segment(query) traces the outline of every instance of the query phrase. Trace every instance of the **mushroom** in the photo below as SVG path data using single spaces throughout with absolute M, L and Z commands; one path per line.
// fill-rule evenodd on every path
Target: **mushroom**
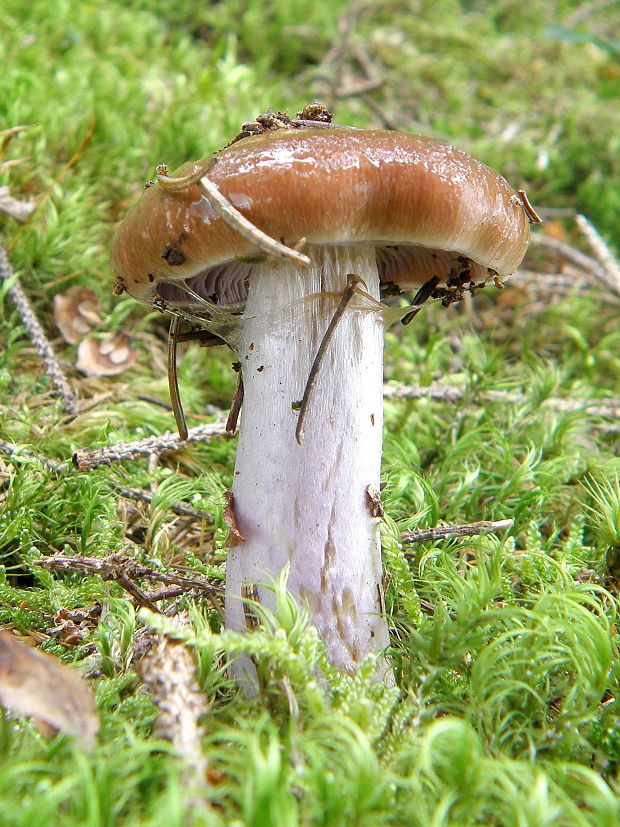
M 76 284 L 63 293 L 57 294 L 54 298 L 54 321 L 66 343 L 75 344 L 101 322 L 99 303 L 96 294 L 90 289 Z
M 226 626 L 239 632 L 253 627 L 247 597 L 274 608 L 273 583 L 287 566 L 287 587 L 308 610 L 334 665 L 352 673 L 368 653 L 384 650 L 389 641 L 383 601 L 379 524 L 381 512 L 379 493 L 382 440 L 382 354 L 385 307 L 382 298 L 405 291 L 419 291 L 411 306 L 400 311 L 407 321 L 426 298 L 439 297 L 445 304 L 515 271 L 523 256 L 529 239 L 528 214 L 522 197 L 492 170 L 456 148 L 413 134 L 291 122 L 238 140 L 199 165 L 188 164 L 149 187 L 118 228 L 112 245 L 111 264 L 119 289 L 148 304 L 179 315 L 214 332 L 234 348 L 240 363 L 245 393 L 229 512 L 234 528 L 227 563 Z M 297 262 L 262 253 L 249 232 L 241 235 L 208 196 L 207 183 L 233 210 L 282 244 L 305 244 Z M 242 658 L 236 672 L 248 688 L 252 680 L 252 664 Z M 324 351 L 322 362 L 312 368 L 318 349 Z M 300 406 L 306 418 L 299 428 Z

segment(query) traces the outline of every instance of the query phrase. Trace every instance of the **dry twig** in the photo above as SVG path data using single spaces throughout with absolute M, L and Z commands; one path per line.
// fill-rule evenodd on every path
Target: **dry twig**
M 62 474 L 74 473 L 73 469 L 69 462 L 59 462 L 31 450 L 0 440 L 0 453 L 10 456 L 33 458 L 42 465 L 55 473 Z M 137 488 L 111 483 L 111 488 L 122 497 L 131 500 L 138 500 L 149 504 L 153 503 L 154 495 L 150 492 Z M 211 514 L 193 508 L 183 503 L 175 503 L 170 505 L 170 511 L 182 517 L 190 517 L 197 520 L 203 520 L 212 523 L 214 518 Z
M 543 272 L 521 268 L 510 278 L 510 286 L 526 287 L 528 292 L 541 299 L 551 296 L 559 299 L 576 291 L 583 292 L 593 288 L 600 288 L 600 282 L 589 273 L 571 266 L 564 266 L 561 272 Z
M 620 266 L 607 244 L 598 231 L 588 218 L 582 215 L 578 214 L 575 218 L 576 225 L 587 241 L 595 256 L 602 266 L 607 276 L 607 284 L 620 296 Z
M 353 32 L 359 21 L 364 10 L 364 3 L 357 0 L 350 0 L 347 10 L 338 22 L 338 34 L 336 40 L 323 57 L 317 69 L 317 80 L 325 82 L 327 88 L 321 92 L 321 98 L 326 98 L 328 109 L 332 107 L 339 98 L 361 96 L 380 87 L 383 81 L 362 46 L 353 41 Z M 356 63 L 362 73 L 362 77 L 356 77 L 350 70 L 351 63 Z
M 597 261 L 570 244 L 554 237 L 541 233 L 533 233 L 530 240 L 531 245 L 545 248 L 550 250 L 572 263 L 576 266 L 588 273 L 596 274 L 600 274 L 601 267 Z
M 577 267 L 581 272 L 581 276 L 586 280 L 594 279 L 597 283 L 602 284 L 616 296 L 620 296 L 620 268 L 609 248 L 598 232 L 587 218 L 576 214 L 575 219 L 577 227 L 587 240 L 595 254 L 596 258 L 591 257 L 567 242 L 541 233 L 534 233 L 531 237 L 531 246 L 538 246 L 549 250 Z
M 68 462 L 59 462 L 37 453 L 29 449 L 0 440 L 0 453 L 10 456 L 17 455 L 17 458 L 23 457 L 32 458 L 38 461 L 39 463 L 53 472 L 63 474 L 69 472 L 70 468 Z
M 113 490 L 123 497 L 129 500 L 139 500 L 151 505 L 155 498 L 153 494 L 143 489 L 119 485 L 114 483 L 112 485 Z M 198 520 L 203 520 L 212 523 L 214 520 L 213 515 L 206 512 L 195 509 L 183 503 L 179 502 L 170 505 L 168 509 L 175 514 L 182 517 L 189 517 Z
M 497 521 L 480 521 L 472 523 L 412 530 L 404 532 L 401 536 L 401 542 L 407 545 L 422 542 L 459 537 L 479 535 L 504 531 L 510 528 L 514 522 L 511 518 Z
M 224 591 L 223 587 L 202 580 L 185 577 L 167 572 L 158 571 L 129 557 L 118 554 L 111 554 L 102 558 L 72 557 L 58 554 L 35 560 L 33 564 L 52 571 L 71 572 L 100 576 L 103 580 L 116 582 L 131 594 L 139 605 L 147 607 L 154 611 L 158 611 L 152 596 L 135 585 L 135 581 L 143 580 L 181 587 L 184 593 L 194 593 L 209 600 L 219 612 L 221 608 L 219 602 Z M 163 599 L 156 592 L 157 599 Z
M 64 410 L 71 415 L 77 415 L 79 408 L 78 401 L 73 390 L 64 374 L 53 348 L 36 316 L 24 291 L 11 266 L 5 248 L 0 243 L 0 278 L 6 281 L 11 280 L 12 282 L 7 291 L 36 349 L 44 364 L 46 372 L 62 401 Z
M 611 420 L 598 426 L 600 430 L 611 433 L 620 431 L 620 400 L 614 399 L 568 399 L 549 397 L 540 404 L 565 412 L 587 411 L 594 416 Z M 436 382 L 426 386 L 391 383 L 384 385 L 384 398 L 408 399 L 418 399 L 427 398 L 450 403 L 456 403 L 463 400 L 468 392 L 463 386 L 454 386 Z M 526 401 L 527 397 L 523 393 L 495 390 L 489 390 L 480 395 L 479 399 L 483 401 L 500 402 L 508 404 L 518 404 Z
M 208 704 L 195 679 L 196 666 L 193 654 L 185 645 L 164 635 L 157 635 L 153 646 L 139 664 L 139 669 L 142 679 L 151 692 L 159 711 L 156 728 L 156 735 L 170 742 L 185 760 L 192 771 L 192 777 L 185 780 L 185 786 L 204 785 L 206 761 L 201 745 L 202 728 L 198 720 L 208 709 Z
M 157 455 L 161 455 L 183 449 L 191 442 L 207 442 L 214 437 L 227 435 L 226 423 L 227 415 L 221 410 L 216 421 L 190 429 L 186 441 L 181 440 L 179 436 L 168 432 L 160 437 L 152 437 L 130 443 L 122 443 L 97 449 L 79 449 L 73 456 L 73 466 L 80 471 L 87 471 L 105 464 L 111 464 Z M 587 410 L 591 415 L 612 421 L 600 425 L 600 430 L 613 433 L 620 430 L 620 400 L 610 399 L 571 399 L 547 398 L 541 404 L 566 412 Z M 453 404 L 463 400 L 468 392 L 464 387 L 435 383 L 425 386 L 390 383 L 384 385 L 383 398 L 416 399 L 428 398 Z M 524 394 L 505 391 L 488 391 L 480 396 L 480 400 L 518 404 L 527 400 Z
M 227 415 L 222 411 L 215 422 L 201 425 L 189 430 L 187 440 L 183 440 L 176 434 L 168 432 L 162 435 L 148 438 L 129 443 L 123 443 L 92 450 L 84 448 L 77 451 L 73 454 L 72 461 L 75 469 L 81 471 L 87 471 L 105 464 L 111 464 L 150 456 L 154 454 L 158 456 L 184 448 L 187 444 L 197 442 L 208 442 L 212 437 L 225 435 Z

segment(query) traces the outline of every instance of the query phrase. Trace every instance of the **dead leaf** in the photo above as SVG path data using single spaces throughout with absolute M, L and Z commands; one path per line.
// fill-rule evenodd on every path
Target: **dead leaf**
M 245 542 L 245 538 L 241 533 L 238 526 L 235 510 L 234 495 L 230 490 L 223 493 L 226 505 L 222 515 L 223 522 L 228 527 L 229 531 L 227 540 L 227 544 L 230 549 L 238 546 Z
M 136 360 L 138 353 L 130 345 L 130 337 L 122 333 L 113 333 L 100 337 L 86 337 L 78 347 L 76 367 L 87 376 L 113 376 L 121 374 Z
M 65 341 L 70 344 L 76 343 L 98 325 L 101 320 L 99 303 L 96 294 L 88 288 L 76 284 L 63 293 L 57 294 L 54 298 L 54 320 Z
M 68 647 L 81 645 L 86 637 L 90 635 L 99 622 L 101 615 L 101 607 L 98 603 L 88 609 L 70 611 L 66 609 L 60 609 L 55 616 L 55 626 L 47 630 L 48 634 L 57 638 L 59 642 Z
M 384 511 L 381 499 L 380 490 L 373 484 L 369 484 L 366 489 L 366 494 L 367 506 L 369 509 L 371 516 L 380 518 L 384 516 Z
M 37 650 L 32 650 L 18 642 L 10 632 L 0 630 L 0 704 L 17 715 L 32 718 L 40 729 L 47 731 L 62 731 L 73 735 L 85 749 L 94 746 L 99 724 L 91 691 L 87 683 L 76 671 L 64 665 L 55 657 Z
M 29 201 L 22 201 L 15 198 L 11 195 L 8 185 L 0 188 L 0 211 L 8 215 L 21 223 L 25 222 L 36 208 L 36 203 Z

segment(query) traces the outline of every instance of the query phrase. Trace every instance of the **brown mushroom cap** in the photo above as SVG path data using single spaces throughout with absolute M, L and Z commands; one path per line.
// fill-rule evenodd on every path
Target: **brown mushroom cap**
M 303 237 L 311 244 L 339 245 L 364 243 L 376 245 L 381 282 L 394 283 L 402 290 L 414 289 L 435 274 L 441 281 L 462 271 L 474 282 L 512 274 L 524 255 L 529 237 L 528 218 L 520 198 L 501 176 L 457 148 L 421 136 L 397 132 L 343 128 L 326 129 L 280 129 L 240 140 L 215 155 L 216 162 L 207 175 L 221 193 L 259 229 L 291 246 Z M 159 184 L 148 188 L 118 228 L 112 244 L 111 267 L 120 284 L 134 297 L 151 305 L 158 299 L 182 305 L 192 301 L 174 282 L 185 278 L 196 292 L 221 306 L 244 302 L 252 264 L 238 259 L 260 252 L 214 212 L 195 184 L 179 192 L 166 191 Z M 173 175 L 189 174 L 195 166 L 188 162 Z

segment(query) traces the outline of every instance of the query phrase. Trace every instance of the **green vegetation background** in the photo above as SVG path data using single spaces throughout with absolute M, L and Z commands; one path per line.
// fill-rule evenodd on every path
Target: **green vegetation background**
M 43 647 L 88 671 L 87 646 L 101 673 L 94 682 L 103 725 L 97 750 L 86 757 L 65 738 L 46 742 L 29 723 L 0 723 L 0 809 L 2 825 L 310 825 L 615 825 L 619 823 L 617 593 L 620 511 L 618 433 L 587 412 L 567 412 L 543 403 L 548 397 L 591 398 L 620 395 L 619 307 L 602 289 L 535 301 L 527 291 L 507 287 L 503 294 L 478 298 L 473 313 L 431 307 L 411 328 L 388 332 L 386 378 L 424 384 L 443 378 L 467 388 L 462 404 L 393 400 L 386 403 L 384 540 L 397 688 L 372 685 L 372 663 L 355 678 L 315 677 L 321 647 L 295 611 L 256 636 L 257 656 L 269 678 L 258 701 L 244 701 L 227 681 L 216 617 L 197 609 L 189 642 L 199 656 L 199 679 L 211 705 L 205 720 L 205 752 L 214 771 L 206 782 L 188 787 L 185 765 L 150 731 L 156 712 L 131 665 L 136 630 L 143 624 L 118 588 L 92 578 L 47 575 L 31 561 L 55 550 L 97 556 L 122 549 L 160 567 L 183 563 L 214 579 L 223 578 L 225 531 L 221 513 L 234 462 L 234 442 L 212 441 L 149 469 L 141 462 L 61 478 L 26 456 L 0 462 L 0 624 L 43 639 Z M 549 0 L 478 2 L 372 0 L 354 5 L 312 0 L 177 0 L 56 0 L 3 0 L 0 24 L 0 130 L 20 124 L 36 126 L 11 142 L 4 157 L 24 159 L 0 174 L 15 196 L 36 199 L 40 206 L 23 233 L 11 219 L 0 217 L 0 239 L 51 337 L 53 295 L 76 283 L 95 289 L 105 311 L 99 332 L 130 329 L 141 356 L 129 372 L 112 381 L 71 377 L 84 397 L 101 393 L 98 403 L 67 422 L 10 303 L 1 304 L 2 345 L 0 350 L 1 438 L 62 461 L 75 450 L 158 433 L 173 426 L 170 414 L 139 397 L 166 397 L 162 341 L 156 319 L 127 299 L 112 299 L 106 255 L 113 227 L 161 161 L 173 166 L 220 148 L 245 121 L 272 106 L 293 114 L 315 97 L 335 107 L 337 120 L 360 126 L 392 125 L 454 142 L 526 188 L 535 205 L 573 208 L 588 215 L 613 247 L 620 236 L 620 12 L 616 3 Z M 208 404 L 226 407 L 234 388 L 229 356 L 188 348 L 179 369 L 187 409 L 199 422 Z M 403 529 L 500 517 L 516 521 L 507 536 L 427 543 L 407 552 L 398 540 Z M 87 606 L 104 600 L 106 616 L 83 647 L 66 647 L 47 633 L 58 610 Z M 213 514 L 215 523 L 180 537 L 169 504 L 182 499 Z M 119 502 L 111 485 L 156 486 L 152 509 Z M 479 401 L 489 390 L 522 391 L 519 403 Z M 383 83 L 365 92 L 358 87 L 370 68 Z M 63 360 L 72 365 L 76 350 L 57 341 Z M 546 262 L 534 253 L 527 266 L 544 269 Z

